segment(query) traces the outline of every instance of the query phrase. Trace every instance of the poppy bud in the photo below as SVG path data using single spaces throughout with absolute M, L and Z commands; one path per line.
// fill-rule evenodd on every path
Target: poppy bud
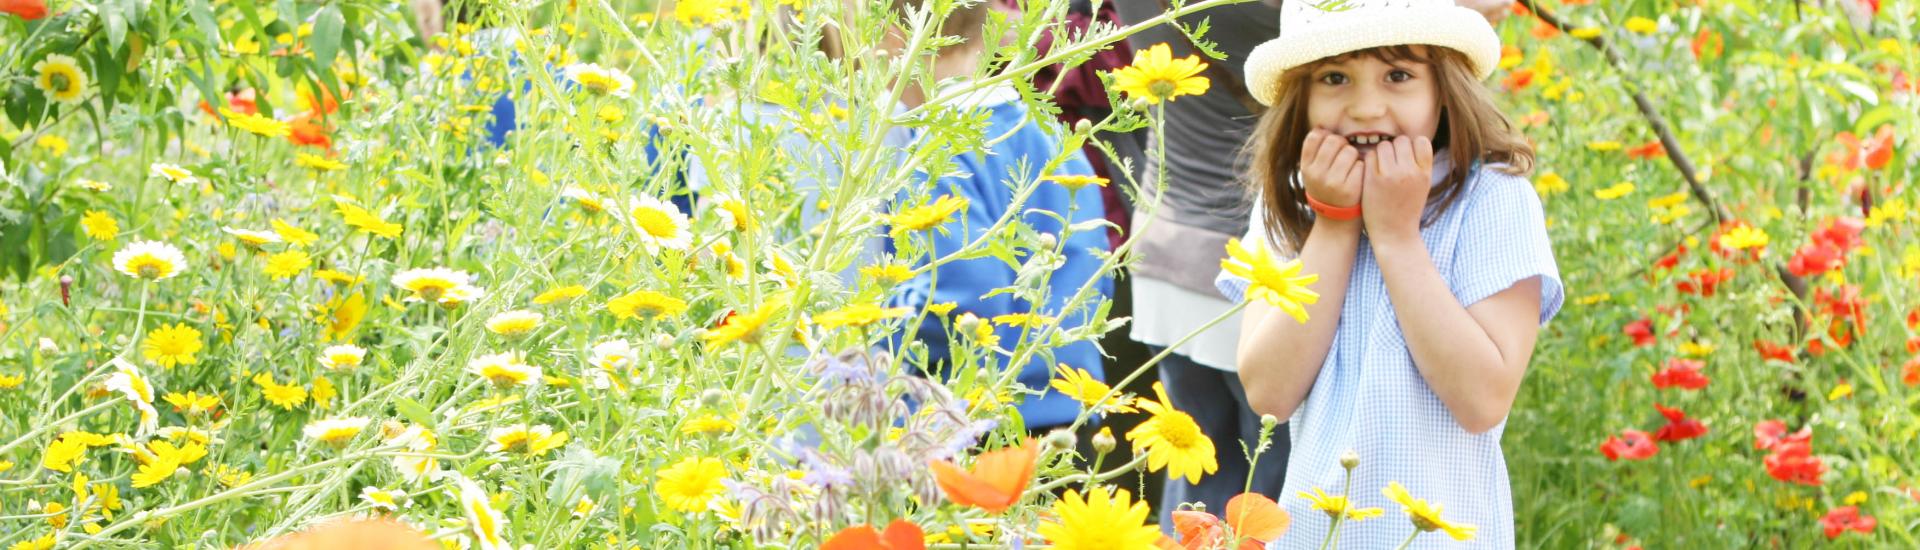
M 70 289 L 74 279 L 69 275 L 62 275 L 59 280 L 60 284 L 60 289 L 63 306 L 70 307 Z

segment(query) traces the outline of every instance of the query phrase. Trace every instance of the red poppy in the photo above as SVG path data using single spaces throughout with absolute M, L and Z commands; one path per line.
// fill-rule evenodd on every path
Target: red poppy
M 1860 237 L 1865 228 L 1864 220 L 1856 217 L 1845 216 L 1827 220 L 1821 229 L 1812 235 L 1813 242 L 1823 243 L 1838 249 L 1844 253 L 1849 252 L 1863 243 Z
M 1723 268 L 1717 271 L 1710 269 L 1697 269 L 1688 273 L 1688 279 L 1676 283 L 1677 291 L 1688 294 L 1695 294 L 1705 297 L 1711 297 L 1715 295 L 1718 284 L 1732 279 L 1736 273 L 1731 268 Z
M 44 18 L 48 12 L 44 0 L 0 0 L 0 13 L 15 15 L 26 21 L 31 21 Z
M 1702 423 L 1697 420 L 1687 418 L 1684 412 L 1677 409 L 1671 409 L 1656 403 L 1655 407 L 1661 415 L 1667 419 L 1668 423 L 1657 430 L 1652 437 L 1657 441 L 1664 442 L 1676 442 L 1703 436 L 1708 432 L 1708 428 Z
M 1172 547 L 1188 550 L 1215 549 L 1228 539 L 1230 534 L 1242 540 L 1237 550 L 1259 550 L 1286 532 L 1291 518 L 1272 499 L 1255 493 L 1241 493 L 1227 502 L 1224 520 L 1202 511 L 1180 510 L 1173 512 L 1174 527 L 1182 542 Z
M 1560 34 L 1559 28 L 1549 23 L 1544 20 L 1536 19 L 1533 27 L 1530 31 L 1530 36 L 1536 39 L 1542 40 L 1554 38 Z
M 1915 308 L 1910 310 L 1906 318 L 1906 325 L 1911 330 L 1920 330 L 1920 307 Z
M 1911 94 L 1920 90 L 1920 83 L 1916 83 L 1905 71 L 1896 69 L 1893 73 L 1890 84 L 1892 95 L 1898 96 Z
M 316 95 L 312 89 L 301 89 L 300 94 L 302 100 L 310 111 L 317 111 L 323 114 L 334 114 L 338 108 L 338 102 L 334 93 L 323 85 L 316 88 L 320 92 Z
M 886 527 L 884 532 L 876 531 L 872 526 L 865 524 L 849 527 L 840 531 L 828 539 L 820 546 L 820 550 L 925 550 L 924 534 L 920 527 L 906 519 L 896 519 Z
M 1910 387 L 1915 386 L 1920 386 L 1920 357 L 1916 357 L 1906 362 L 1902 367 L 1901 376 L 1902 383 Z
M 1039 450 L 1035 440 L 1030 439 L 1024 445 L 986 452 L 977 457 L 971 471 L 964 471 L 949 461 L 935 460 L 930 463 L 936 482 L 952 502 L 959 505 L 978 507 L 990 513 L 1000 513 L 1019 501 L 1025 488 L 1034 476 Z
M 288 140 L 295 145 L 318 147 L 324 149 L 331 149 L 331 139 L 327 127 L 318 119 L 313 112 L 307 112 L 295 118 L 289 122 L 289 129 Z
M 1894 129 L 1890 125 L 1880 127 L 1874 136 L 1864 141 L 1850 132 L 1842 132 L 1835 136 L 1835 141 L 1840 145 L 1841 149 L 1828 155 L 1827 162 L 1835 165 L 1846 171 L 1852 171 L 1864 167 L 1875 170 L 1883 169 L 1891 160 L 1894 147 Z
M 1864 300 L 1860 295 L 1860 287 L 1856 285 L 1842 285 L 1837 292 L 1830 293 L 1824 288 L 1815 289 L 1814 302 L 1825 314 L 1839 320 L 1845 320 L 1851 322 L 1856 326 L 1864 326 L 1866 322 L 1866 305 Z
M 1659 448 L 1653 439 L 1646 433 L 1638 430 L 1626 429 L 1618 436 L 1610 436 L 1599 447 L 1600 452 L 1607 457 L 1609 461 L 1616 461 L 1623 458 L 1629 460 L 1645 460 L 1657 454 Z
M 1811 455 L 1809 446 L 1782 444 L 1778 450 L 1764 458 L 1763 463 L 1770 476 L 1783 482 L 1812 486 L 1821 486 L 1826 467 L 1821 459 Z
M 1755 448 L 1761 450 L 1773 450 L 1784 443 L 1792 443 L 1810 445 L 1812 433 L 1811 427 L 1807 427 L 1796 433 L 1788 434 L 1786 426 L 1782 420 L 1766 420 L 1756 424 L 1754 429 L 1755 441 Z
M 1708 28 L 1702 28 L 1693 39 L 1690 46 L 1693 56 L 1698 60 L 1704 60 L 1710 57 L 1717 58 L 1724 52 L 1724 40 L 1720 34 Z
M 1834 539 L 1848 531 L 1856 531 L 1863 534 L 1871 534 L 1877 526 L 1877 521 L 1874 517 L 1860 515 L 1857 506 L 1843 506 L 1831 510 L 1823 517 L 1819 521 L 1827 538 Z
M 1629 158 L 1645 160 L 1665 157 L 1667 153 L 1663 143 L 1657 140 L 1627 149 L 1626 153 Z
M 1683 255 L 1689 250 L 1686 245 L 1681 244 L 1671 253 L 1663 257 L 1655 262 L 1654 266 L 1659 269 L 1671 269 L 1676 266 Z
M 1658 389 L 1665 389 L 1676 386 L 1688 390 L 1698 390 L 1707 386 L 1710 381 L 1709 377 L 1700 373 L 1705 364 L 1697 360 L 1678 358 L 1673 358 L 1668 360 L 1665 367 L 1651 376 L 1651 382 Z
M 1652 330 L 1652 321 L 1646 317 L 1627 324 L 1624 328 L 1623 331 L 1632 338 L 1636 347 L 1645 347 L 1654 344 L 1656 340 Z
M 1906 349 L 1908 353 L 1920 353 L 1920 336 L 1910 337 L 1906 342 Z
M 1509 91 L 1516 91 L 1525 88 L 1530 85 L 1534 77 L 1534 70 L 1523 68 L 1512 72 L 1502 79 L 1502 84 L 1505 89 Z
M 228 109 L 241 114 L 258 114 L 258 107 L 256 97 L 256 93 L 252 88 L 227 93 L 225 97 Z M 198 106 L 201 111 L 210 116 L 215 115 L 215 110 L 205 101 L 201 101 Z
M 1774 360 L 1787 363 L 1794 363 L 1794 350 L 1789 346 L 1778 344 L 1764 340 L 1756 340 L 1753 345 L 1756 350 L 1764 360 Z
M 1788 268 L 1791 273 L 1800 277 L 1808 277 L 1822 274 L 1839 267 L 1844 263 L 1843 251 L 1816 243 L 1801 246 L 1788 261 Z

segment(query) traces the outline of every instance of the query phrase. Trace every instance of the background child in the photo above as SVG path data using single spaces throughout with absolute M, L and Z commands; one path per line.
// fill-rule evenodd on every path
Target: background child
M 1399 508 L 1381 494 L 1390 481 L 1401 483 L 1416 497 L 1443 505 L 1447 521 L 1478 526 L 1474 547 L 1513 546 L 1512 505 L 1499 438 L 1529 359 L 1538 328 L 1558 311 L 1563 295 L 1538 198 L 1522 175 L 1532 167 L 1532 152 L 1479 83 L 1495 69 L 1500 41 L 1483 15 L 1443 0 L 1351 1 L 1343 11 L 1323 11 L 1306 2 L 1288 2 L 1281 10 L 1281 35 L 1257 48 L 1247 61 L 1248 89 L 1268 106 L 1250 145 L 1254 166 L 1250 183 L 1262 196 L 1246 239 L 1303 261 L 1306 271 L 1321 275 L 1314 288 L 1322 296 L 1303 325 L 1259 302 L 1246 309 L 1239 348 L 1240 376 L 1254 410 L 1291 419 L 1292 452 L 1282 501 L 1297 520 L 1281 547 L 1318 547 L 1330 524 L 1297 494 L 1318 488 L 1337 494 L 1347 473 L 1338 458 L 1350 449 L 1360 457 L 1349 492 L 1354 507 Z M 1398 546 L 1412 530 L 1405 521 L 1344 522 L 1339 539 L 1344 547 L 1377 548 Z M 1223 273 L 1218 282 L 1223 292 L 1237 301 L 1249 282 Z M 1430 536 L 1415 539 L 1415 548 L 1457 545 L 1453 538 Z
M 928 182 L 932 199 L 951 195 L 966 199 L 966 208 L 940 231 L 930 232 L 931 257 L 938 258 L 956 252 L 981 236 L 1012 207 L 1016 188 L 1044 177 L 1093 176 L 1095 172 L 1082 152 L 1073 148 L 1051 173 L 1040 171 L 1063 150 L 1059 139 L 1040 128 L 1012 86 L 998 86 L 967 94 L 952 107 L 986 118 L 985 136 L 999 140 L 982 152 L 962 152 L 952 156 L 953 170 Z M 1111 279 L 1099 271 L 1101 260 L 1093 253 L 1108 246 L 1107 228 L 1079 229 L 1059 241 L 1055 252 L 1061 263 L 1048 275 L 1046 302 L 1038 304 L 1003 293 L 987 298 L 989 291 L 1016 283 L 1016 269 L 991 257 L 948 262 L 901 284 L 894 304 L 916 307 L 942 303 L 957 304 L 948 319 L 970 313 L 983 320 L 1014 313 L 1032 313 L 1058 318 L 1062 331 L 1079 327 L 1111 293 Z M 1056 363 L 1086 370 L 1098 379 L 1103 377 L 1102 356 L 1093 341 L 1081 341 L 1053 349 L 1052 362 L 1039 353 L 1024 365 L 1008 366 L 1009 358 L 996 354 L 993 359 L 1003 368 L 1019 368 L 1018 382 L 1030 389 L 1045 393 L 1020 400 L 1018 408 L 1028 430 L 1037 433 L 1072 422 L 1080 411 L 1079 402 L 1048 387 Z M 1097 187 L 1074 190 L 1053 181 L 1042 180 L 1020 209 L 1017 219 L 1034 231 L 1061 237 L 1065 226 L 1103 218 L 1105 209 Z M 963 36 L 966 42 L 940 50 L 933 64 L 933 78 L 950 86 L 965 85 L 983 52 L 980 37 L 988 5 L 982 3 L 959 8 L 943 22 L 942 34 Z M 951 345 L 939 316 L 931 316 L 911 335 L 928 346 L 930 367 L 949 360 Z M 1096 280 L 1097 297 L 1069 316 L 1060 312 L 1075 292 L 1089 281 Z M 1001 321 L 993 326 L 1003 348 L 1012 349 L 1028 329 Z M 939 93 L 910 85 L 902 100 L 911 107 Z M 884 46 L 897 51 L 904 43 Z

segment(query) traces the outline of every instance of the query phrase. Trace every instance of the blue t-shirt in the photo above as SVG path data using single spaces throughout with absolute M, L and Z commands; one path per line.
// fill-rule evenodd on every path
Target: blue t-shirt
M 954 173 L 932 181 L 932 198 L 955 194 L 969 201 L 964 212 L 938 230 L 929 232 L 932 258 L 950 254 L 983 235 L 1013 204 L 1015 187 L 1039 177 L 1038 171 L 1063 151 L 1060 140 L 1046 133 L 1029 118 L 1029 111 L 1012 88 L 998 88 L 977 93 L 962 102 L 959 108 L 986 112 L 986 137 L 1007 137 L 982 153 L 967 152 L 953 156 Z M 1063 262 L 1048 276 L 1046 304 L 1036 305 L 1004 293 L 982 298 L 993 289 L 1015 284 L 1017 270 L 996 258 L 979 258 L 950 262 L 937 267 L 937 289 L 932 271 L 901 284 L 893 303 L 917 307 L 946 302 L 958 304 L 950 319 L 967 312 L 983 319 L 1014 313 L 1036 313 L 1059 318 L 1059 330 L 1066 331 L 1083 325 L 1112 293 L 1112 279 L 1100 271 L 1101 260 L 1095 254 L 1108 246 L 1108 229 L 1103 226 L 1077 229 L 1062 243 Z M 1058 237 L 1064 233 L 1061 218 L 1075 224 L 1104 218 L 1104 206 L 1097 187 L 1075 190 L 1044 180 L 1025 202 L 1018 220 L 1037 231 Z M 1029 430 L 1072 423 L 1081 409 L 1077 401 L 1050 388 L 1054 365 L 1040 353 L 1019 368 L 1018 383 L 1045 394 L 1026 397 L 1017 407 Z M 1101 354 L 1094 342 L 1080 341 L 1053 349 L 1053 361 L 1084 370 L 1104 380 Z M 929 365 L 940 365 L 950 356 L 950 343 L 941 321 L 931 314 L 913 335 L 929 347 Z M 1095 174 L 1083 153 L 1076 148 L 1051 174 L 1091 176 Z M 1096 297 L 1068 316 L 1059 315 L 1078 288 L 1095 279 Z M 1013 349 L 1026 329 L 1030 338 L 1040 330 L 995 324 L 1002 348 Z M 1011 359 L 996 354 L 1002 369 Z M 903 336 L 895 335 L 893 344 L 898 345 Z

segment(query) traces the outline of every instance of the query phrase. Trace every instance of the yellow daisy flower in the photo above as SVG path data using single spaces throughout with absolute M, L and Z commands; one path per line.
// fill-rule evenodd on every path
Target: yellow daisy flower
M 650 319 L 678 315 L 687 311 L 688 305 L 685 301 L 657 292 L 646 290 L 638 290 L 612 299 L 605 304 L 608 311 L 620 319 Z
M 833 329 L 847 326 L 862 327 L 884 320 L 905 317 L 911 312 L 910 308 L 903 307 L 883 308 L 875 304 L 855 304 L 819 314 L 813 318 L 814 322 L 824 329 Z
M 307 168 L 322 172 L 338 171 L 346 168 L 347 164 L 309 153 L 297 153 L 295 156 L 295 165 L 301 167 Z
M 1441 517 L 1442 509 L 1438 504 L 1430 504 L 1424 500 L 1414 498 L 1399 482 L 1391 482 L 1381 492 L 1389 499 L 1401 505 L 1416 528 L 1421 532 L 1443 531 L 1456 541 L 1467 541 L 1473 539 L 1477 526 L 1450 522 Z
M 1347 521 L 1361 521 L 1381 516 L 1385 511 L 1380 508 L 1367 508 L 1355 509 L 1351 508 L 1348 498 L 1344 495 L 1338 496 L 1329 495 L 1319 488 L 1315 488 L 1312 493 L 1302 491 L 1297 493 L 1301 498 L 1309 501 L 1311 508 L 1325 513 L 1331 518 L 1336 518 L 1344 514 Z
M 346 418 L 331 418 L 311 422 L 303 428 L 303 434 L 307 437 L 337 449 L 344 448 L 350 441 L 364 430 L 370 420 L 364 417 L 350 417 Z
M 295 385 L 284 385 L 277 383 L 271 375 L 263 372 L 255 375 L 252 381 L 261 388 L 263 397 L 271 404 L 280 407 L 284 410 L 291 410 L 305 402 L 307 398 L 307 391 L 303 387 Z
M 501 336 L 514 337 L 524 336 L 540 326 L 544 319 L 544 314 L 523 310 L 513 310 L 495 314 L 486 321 L 485 326 L 488 331 Z
M 117 221 L 109 214 L 103 211 L 90 210 L 85 212 L 81 222 L 84 234 L 95 241 L 111 241 L 119 234 L 119 227 Z
M 472 360 L 469 364 L 468 370 L 502 389 L 541 383 L 543 379 L 541 367 L 526 364 L 522 355 L 517 352 L 502 353 L 483 355 Z
M 1204 94 L 1210 85 L 1209 78 L 1198 76 L 1207 66 L 1196 54 L 1175 60 L 1167 43 L 1161 43 L 1144 50 L 1136 51 L 1136 58 L 1131 65 L 1113 71 L 1113 89 L 1152 104 L 1169 101 L 1180 96 Z
M 890 216 L 889 222 L 895 235 L 932 229 L 950 221 L 955 213 L 966 208 L 970 202 L 965 198 L 953 195 L 944 195 L 924 205 L 904 208 Z
M 170 369 L 176 365 L 192 365 L 198 363 L 196 355 L 203 347 L 201 340 L 202 334 L 194 328 L 183 323 L 177 323 L 170 325 L 163 325 L 149 332 L 142 345 L 144 357 L 163 368 Z
M 1052 509 L 1058 520 L 1043 520 L 1037 531 L 1055 548 L 1063 550 L 1146 550 L 1155 548 L 1162 535 L 1156 526 L 1145 523 L 1150 510 L 1145 502 L 1132 500 L 1130 493 L 1123 489 L 1110 489 L 1104 486 L 1095 486 L 1083 495 L 1075 490 L 1068 490 L 1066 495 L 1054 503 Z
M 275 279 L 284 279 L 293 277 L 311 265 L 311 258 L 306 252 L 298 250 L 289 250 L 271 255 L 263 269 L 264 273 Z
M 220 112 L 228 125 L 266 138 L 281 139 L 286 137 L 291 133 L 289 124 L 263 115 L 248 113 L 239 113 L 223 107 Z
M 163 400 L 173 406 L 174 410 L 188 416 L 202 416 L 210 413 L 219 406 L 219 395 L 201 395 L 193 391 L 183 394 L 171 391 L 163 396 Z
M 1185 477 L 1191 483 L 1197 483 L 1203 474 L 1212 474 L 1218 470 L 1215 447 L 1211 439 L 1204 434 L 1195 420 L 1186 413 L 1173 408 L 1161 383 L 1155 382 L 1154 389 L 1158 401 L 1139 399 L 1137 405 L 1151 414 L 1150 418 L 1126 433 L 1127 439 L 1148 452 L 1148 466 L 1151 471 L 1166 470 L 1170 478 Z
M 308 246 L 318 239 L 318 235 L 295 226 L 281 219 L 276 218 L 271 221 L 272 230 L 280 238 L 296 246 Z
M 567 301 L 583 296 L 587 293 L 586 287 L 579 285 L 567 285 L 550 289 L 534 297 L 532 301 L 537 305 L 545 305 L 558 302 Z
M 523 454 L 536 457 L 542 456 L 553 450 L 564 446 L 569 439 L 569 435 L 565 431 L 556 433 L 548 426 L 543 424 L 530 426 L 523 424 L 494 428 L 489 434 L 488 439 L 492 443 L 487 447 L 486 452 Z
M 1055 368 L 1060 377 L 1050 381 L 1050 387 L 1088 407 L 1093 407 L 1103 398 L 1112 392 L 1112 388 L 1107 384 L 1093 377 L 1088 370 L 1070 367 L 1063 363 Z M 1132 406 L 1134 401 L 1133 397 L 1125 394 L 1115 394 L 1104 403 L 1100 404 L 1096 412 L 1103 413 L 1133 413 L 1138 411 Z
M 770 321 L 773 316 L 783 310 L 786 305 L 784 298 L 771 298 L 752 311 L 744 313 L 736 312 L 726 318 L 722 325 L 703 334 L 700 338 L 707 343 L 710 349 L 718 349 L 735 342 L 757 343 L 764 333 L 761 329 Z
M 456 288 L 471 285 L 471 276 L 465 272 L 439 267 L 433 268 L 415 268 L 399 272 L 392 276 L 390 283 L 412 293 L 405 301 L 414 302 L 418 301 L 437 302 L 443 299 Z
M 861 267 L 859 271 L 862 276 L 874 280 L 882 285 L 893 285 L 911 278 L 914 271 L 906 265 L 893 263 Z
M 655 491 L 670 508 L 683 512 L 691 513 L 706 510 L 710 502 L 725 491 L 722 481 L 726 476 L 725 466 L 721 460 L 714 458 L 688 457 L 659 472 Z
M 505 531 L 508 525 L 506 519 L 497 511 L 492 508 L 491 500 L 481 488 L 468 478 L 462 476 L 457 479 L 460 487 L 459 498 L 467 520 L 467 526 L 481 550 L 504 550 L 513 547 L 505 538 Z
M 1236 238 L 1230 240 L 1227 246 L 1229 258 L 1221 262 L 1222 269 L 1250 281 L 1245 295 L 1249 299 L 1259 299 L 1289 315 L 1303 325 L 1307 320 L 1307 313 L 1302 304 L 1316 304 L 1320 295 L 1307 287 L 1318 281 L 1318 275 L 1300 275 L 1302 264 L 1298 258 L 1282 263 L 1278 262 L 1267 247 L 1260 244 L 1243 242 Z

